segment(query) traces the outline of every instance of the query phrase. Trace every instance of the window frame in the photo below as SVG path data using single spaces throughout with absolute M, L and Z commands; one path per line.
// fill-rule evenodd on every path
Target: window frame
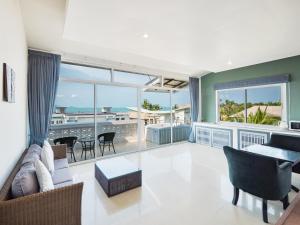
M 224 121 L 220 121 L 220 110 L 219 104 L 220 96 L 220 92 L 228 90 L 241 90 L 245 91 L 245 99 L 244 103 L 245 105 L 246 107 L 247 102 L 247 100 L 246 91 L 250 89 L 260 88 L 267 87 L 280 87 L 281 89 L 281 98 L 282 110 L 281 119 L 280 123 L 288 123 L 288 111 L 287 113 L 288 108 L 287 103 L 288 103 L 287 84 L 288 83 L 280 83 L 276 84 L 260 85 L 246 87 L 236 88 L 231 88 L 225 89 L 215 90 L 215 97 L 216 97 L 215 101 L 216 121 L 217 124 L 230 124 L 254 126 L 264 126 L 279 127 L 274 125 L 256 124 L 248 123 L 246 119 L 245 118 L 245 122 L 236 122 Z M 245 111 L 246 110 L 248 109 L 245 107 Z
M 159 79 L 159 76 L 150 74 L 134 72 L 130 71 L 115 69 L 113 69 L 113 73 L 112 71 L 111 77 L 113 77 L 112 82 L 122 83 L 127 85 L 127 84 L 131 85 L 129 84 L 135 84 L 132 82 L 125 82 L 117 81 L 116 77 L 117 77 L 116 73 L 127 73 L 128 75 L 130 74 L 134 76 L 145 76 L 143 77 L 148 76 L 150 78 L 150 77 L 154 77 L 154 79 L 153 80 L 158 79 Z M 149 81 L 142 85 L 143 84 L 139 84 L 137 85 L 147 86 L 151 87 L 151 85 L 147 85 L 147 83 L 151 81 L 151 80 L 149 80 Z

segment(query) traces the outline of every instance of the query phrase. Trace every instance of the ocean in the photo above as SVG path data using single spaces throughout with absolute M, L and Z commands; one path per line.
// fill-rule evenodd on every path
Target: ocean
M 70 106 L 72 107 L 67 107 L 66 109 L 66 113 L 73 113 L 71 114 L 80 113 L 92 113 L 94 112 L 94 108 L 92 107 L 76 107 Z M 123 113 L 129 112 L 129 109 L 126 107 L 113 107 L 112 106 L 111 111 L 116 113 L 119 112 L 125 112 Z M 97 107 L 97 112 L 102 112 L 102 107 L 98 108 Z

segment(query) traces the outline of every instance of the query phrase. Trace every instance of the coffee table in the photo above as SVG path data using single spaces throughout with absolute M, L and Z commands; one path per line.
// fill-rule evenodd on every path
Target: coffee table
M 110 197 L 116 195 L 134 188 L 140 187 L 142 184 L 142 171 L 128 160 L 123 157 L 118 157 L 114 158 L 106 159 L 95 162 L 95 177 L 98 182 L 101 186 L 109 198 Z

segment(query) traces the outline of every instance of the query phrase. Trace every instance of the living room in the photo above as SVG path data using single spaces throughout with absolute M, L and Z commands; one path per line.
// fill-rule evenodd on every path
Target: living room
M 0 2 L 0 51 L 1 67 L 0 136 L 2 156 L 0 160 L 0 225 L 68 224 L 72 225 L 109 224 L 238 224 L 249 225 L 269 223 L 279 225 L 298 224 L 300 219 L 300 166 L 300 110 L 298 102 L 300 83 L 300 37 L 298 13 L 299 1 L 207 1 L 125 1 L 5 0 Z

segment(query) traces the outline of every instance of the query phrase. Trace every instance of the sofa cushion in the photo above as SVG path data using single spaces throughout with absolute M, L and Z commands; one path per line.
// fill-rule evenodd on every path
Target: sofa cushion
M 62 168 L 64 169 L 55 170 L 54 174 L 53 174 L 52 178 L 54 185 L 62 183 L 69 181 L 73 181 L 72 175 L 71 174 L 69 168 Z
M 62 158 L 64 159 L 60 159 L 54 160 L 54 169 L 57 170 L 65 168 L 68 168 L 69 166 L 67 158 Z
M 50 173 L 53 174 L 55 169 L 54 168 L 54 154 L 51 146 L 48 141 L 45 140 L 44 143 L 43 148 L 41 154 L 41 159 L 44 164 Z
M 32 194 L 39 192 L 39 186 L 36 174 L 34 165 L 31 163 L 25 163 L 21 168 L 15 177 L 12 183 L 12 194 L 14 198 L 20 197 Z
M 39 183 L 41 193 L 42 192 L 43 192 L 55 189 L 53 183 L 52 178 L 48 170 L 45 166 L 40 160 L 36 160 L 35 165 L 37 178 Z
M 32 145 L 31 145 L 27 151 L 27 152 L 22 162 L 22 166 L 23 165 L 27 163 L 31 163 L 35 164 L 33 163 L 38 159 L 40 159 L 40 157 L 42 149 L 39 145 L 35 144 L 34 144 Z
M 73 184 L 73 181 L 68 181 L 66 182 L 61 183 L 54 185 L 54 187 L 55 189 L 64 187 L 69 186 Z

